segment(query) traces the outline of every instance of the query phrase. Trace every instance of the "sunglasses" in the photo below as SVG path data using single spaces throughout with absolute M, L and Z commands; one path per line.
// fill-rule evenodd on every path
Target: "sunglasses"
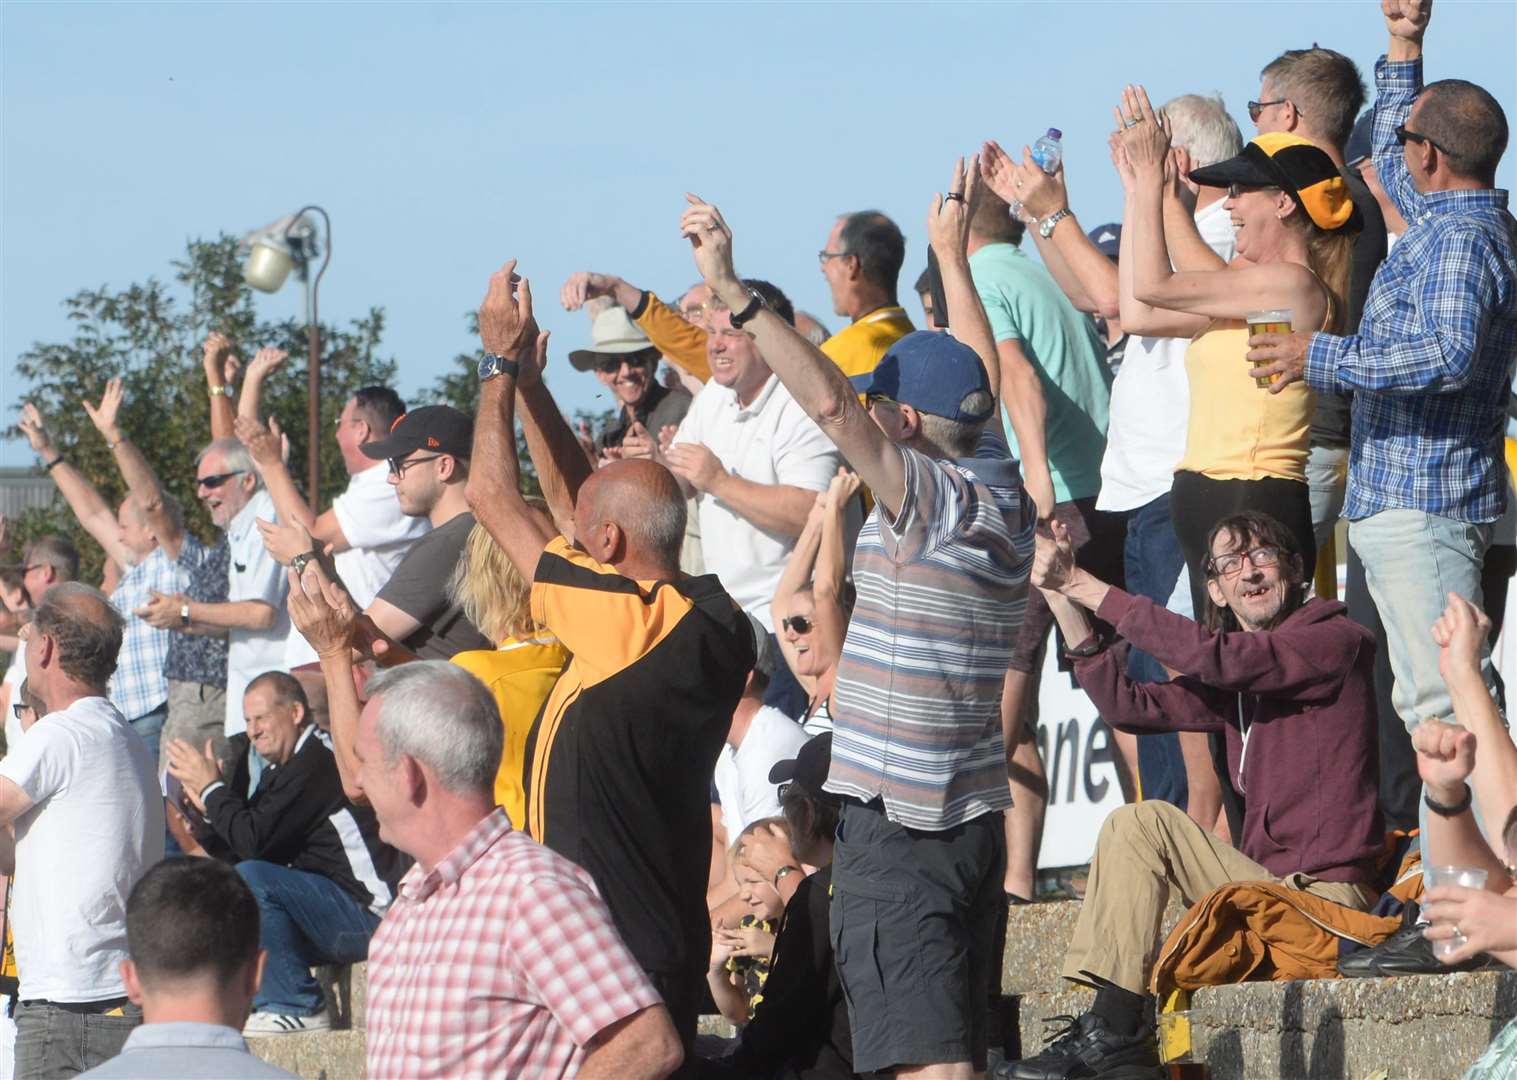
M 1399 144 L 1403 146 L 1409 141 L 1432 146 L 1443 154 L 1453 156 L 1450 151 L 1431 138 L 1421 133 L 1410 131 L 1403 125 L 1398 125 L 1393 132 Z
M 1252 549 L 1245 553 L 1235 552 L 1213 557 L 1210 561 L 1214 575 L 1231 578 L 1242 571 L 1245 558 L 1255 567 L 1262 568 L 1278 565 L 1281 553 L 1279 548 L 1271 546 L 1261 546 Z
M 1248 113 L 1251 121 L 1257 123 L 1264 108 L 1289 103 L 1289 99 L 1278 99 L 1271 101 L 1247 101 L 1247 107 Z M 1297 108 L 1297 113 L 1301 115 L 1301 110 Z
M 598 358 L 595 366 L 600 373 L 609 375 L 619 372 L 623 364 L 635 368 L 646 367 L 652 358 L 644 353 L 633 353 L 620 355 L 605 355 Z
M 389 472 L 392 475 L 403 478 L 407 470 L 417 464 L 436 460 L 446 455 L 432 455 L 410 459 L 386 458 Z
M 806 616 L 797 615 L 782 619 L 782 630 L 793 630 L 798 634 L 807 634 L 814 628 L 814 620 Z
M 1277 187 L 1262 185 L 1255 185 L 1232 183 L 1227 186 L 1227 198 L 1235 200 L 1245 194 L 1260 191 L 1275 191 L 1282 190 Z
M 242 475 L 246 470 L 239 470 L 226 473 L 197 478 L 197 487 L 214 490 L 222 486 L 229 480 L 236 476 Z

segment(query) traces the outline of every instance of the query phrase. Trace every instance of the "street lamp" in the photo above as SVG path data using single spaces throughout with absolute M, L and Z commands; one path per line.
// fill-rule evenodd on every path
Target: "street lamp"
M 329 216 L 321 206 L 310 205 L 244 238 L 250 249 L 243 270 L 245 280 L 255 289 L 271 293 L 282 287 L 292 269 L 305 284 L 308 340 L 308 498 L 313 509 L 318 506 L 319 489 L 320 403 L 320 349 L 317 292 L 331 256 L 332 236 Z M 325 253 L 318 246 L 315 228 L 304 216 L 311 211 L 319 213 L 325 225 Z M 323 255 L 321 264 L 313 278 L 310 273 L 310 264 L 318 254 Z

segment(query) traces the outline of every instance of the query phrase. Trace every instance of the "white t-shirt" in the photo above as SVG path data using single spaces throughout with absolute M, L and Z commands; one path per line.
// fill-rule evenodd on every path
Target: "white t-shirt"
M 778 786 L 768 780 L 770 770 L 777 762 L 794 758 L 808 737 L 801 727 L 779 710 L 769 706 L 762 706 L 754 716 L 740 746 L 735 749 L 728 743 L 723 746 L 716 765 L 714 776 L 729 846 L 751 822 L 780 814 Z
M 269 629 L 260 631 L 233 629 L 228 632 L 228 648 L 225 732 L 228 736 L 244 732 L 243 695 L 248 684 L 258 675 L 270 670 L 285 670 L 285 643 L 290 631 L 286 602 L 288 584 L 285 569 L 268 552 L 256 524 L 257 517 L 272 522 L 276 517 L 273 501 L 266 491 L 260 489 L 226 529 L 230 553 L 228 593 L 228 602 L 260 600 L 272 605 L 276 618 Z
M 3 685 L 10 687 L 9 705 L 13 706 L 20 702 L 20 688 L 26 677 L 25 654 L 26 641 L 20 640 L 4 675 Z M 14 746 L 23 733 L 13 708 L 7 708 L 4 720 L 4 728 L 7 746 Z
M 125 905 L 131 889 L 146 870 L 163 859 L 165 828 L 163 803 L 147 746 L 107 698 L 90 696 L 40 719 L 0 762 L 0 775 L 17 785 L 36 805 L 15 821 L 17 870 L 13 890 L 14 941 L 22 998 L 85 1003 L 124 995 L 118 963 L 126 957 Z
M 1131 510 L 1147 504 L 1171 489 L 1175 467 L 1185 452 L 1189 405 L 1189 391 L 1184 358 L 1191 339 L 1134 336 L 1129 340 L 1111 391 L 1106 449 L 1101 466 L 1101 487 L 1095 505 L 1105 511 Z M 1230 263 L 1235 253 L 1233 225 L 1221 199 L 1194 215 L 1201 236 L 1219 256 Z
M 741 408 L 733 391 L 711 381 L 696 395 L 673 443 L 701 443 L 711 450 L 730 473 L 756 484 L 781 484 L 817 491 L 826 490 L 842 461 L 840 453 L 772 374 L 751 405 Z M 766 532 L 719 500 L 703 492 L 698 498 L 701 543 L 706 572 L 715 573 L 737 604 L 773 633 L 771 606 L 773 593 L 797 538 Z
M 431 530 L 428 518 L 408 516 L 401 511 L 394 489 L 388 482 L 388 466 L 381 462 L 352 476 L 346 489 L 332 504 L 332 511 L 350 548 L 335 555 L 334 560 L 338 574 L 360 610 L 366 608 L 379 593 L 412 543 Z M 283 665 L 289 669 L 319 660 L 315 651 L 292 625 L 286 643 Z

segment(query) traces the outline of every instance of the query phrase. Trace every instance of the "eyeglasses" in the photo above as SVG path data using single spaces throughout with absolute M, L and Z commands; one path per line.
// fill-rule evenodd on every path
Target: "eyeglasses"
M 1263 108 L 1289 103 L 1289 99 L 1278 99 L 1271 101 L 1252 101 L 1247 102 L 1248 113 L 1252 122 L 1257 123 Z M 1296 112 L 1302 115 L 1301 110 L 1297 107 Z
M 821 250 L 817 252 L 819 264 L 824 267 L 830 259 L 844 257 L 854 254 L 849 252 L 836 252 L 825 250 Z
M 899 405 L 896 401 L 884 393 L 872 392 L 865 395 L 866 407 L 871 408 L 880 404 L 888 405 L 893 407 Z
M 25 719 L 27 714 L 35 714 L 35 709 L 30 705 L 18 701 L 12 705 L 12 710 L 15 717 L 18 721 Z
M 1431 138 L 1421 133 L 1410 131 L 1403 125 L 1398 125 L 1393 132 L 1399 144 L 1403 146 L 1409 141 L 1432 146 L 1443 154 L 1453 156 L 1450 151 Z
M 1255 567 L 1262 568 L 1277 565 L 1280 559 L 1281 552 L 1279 548 L 1272 546 L 1260 546 L 1245 552 L 1231 552 L 1209 559 L 1214 575 L 1222 577 L 1233 577 L 1240 573 L 1243 567 L 1245 557 Z
M 605 374 L 613 374 L 618 373 L 624 363 L 629 367 L 638 368 L 646 366 L 652 358 L 644 352 L 616 355 L 602 355 L 597 359 L 596 366 L 599 372 Z
M 806 616 L 799 615 L 782 618 L 782 630 L 793 630 L 798 634 L 810 633 L 814 626 L 814 620 Z
M 247 470 L 238 470 L 226 473 L 197 478 L 197 487 L 214 490 L 222 486 L 233 477 L 244 474 Z
M 394 458 L 387 458 L 388 469 L 390 474 L 399 477 L 403 477 L 408 469 L 417 464 L 437 460 L 446 455 L 432 455 L 408 459 Z
M 1235 200 L 1245 194 L 1260 191 L 1277 191 L 1282 189 L 1273 186 L 1240 184 L 1235 182 L 1227 186 L 1227 198 Z

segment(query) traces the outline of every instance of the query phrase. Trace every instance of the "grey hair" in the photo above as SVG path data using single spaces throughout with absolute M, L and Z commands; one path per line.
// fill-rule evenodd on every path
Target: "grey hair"
M 228 471 L 246 473 L 255 477 L 255 491 L 263 486 L 262 478 L 257 471 L 253 460 L 247 448 L 235 436 L 215 440 L 202 449 L 196 460 L 197 468 L 209 454 L 219 451 L 222 455 Z
M 1172 125 L 1172 140 L 1176 147 L 1186 149 L 1197 168 L 1233 158 L 1242 151 L 1243 138 L 1237 123 L 1227 111 L 1221 95 L 1184 94 L 1173 99 L 1161 107 Z
M 378 699 L 377 730 L 386 765 L 391 765 L 402 753 L 429 767 L 446 789 L 460 795 L 492 794 L 503 751 L 503 727 L 497 703 L 483 683 L 463 669 L 443 660 L 410 662 L 381 672 L 367 684 L 368 696 Z
M 84 686 L 97 689 L 105 687 L 116 669 L 124 632 L 124 619 L 102 591 L 80 582 L 68 582 L 52 587 L 38 606 L 33 619 L 32 634 L 50 636 L 57 645 L 60 667 L 64 673 Z
M 986 425 L 995 416 L 979 421 L 956 420 L 918 411 L 923 436 L 930 445 L 949 458 L 965 458 L 973 454 Z M 984 413 L 992 408 L 993 402 L 988 392 L 977 390 L 965 396 L 960 403 L 960 410 L 969 414 Z

